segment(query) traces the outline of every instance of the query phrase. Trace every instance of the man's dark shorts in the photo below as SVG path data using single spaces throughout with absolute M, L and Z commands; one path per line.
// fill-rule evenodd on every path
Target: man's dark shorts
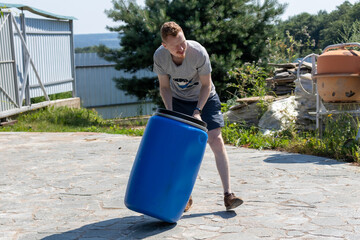
M 224 126 L 224 121 L 223 116 L 221 112 L 221 103 L 217 94 L 213 96 L 209 97 L 202 111 L 201 117 L 203 121 L 207 123 L 207 127 L 208 131 Z M 179 112 L 192 116 L 193 113 L 197 105 L 197 101 L 186 101 L 175 98 L 173 98 L 173 110 Z

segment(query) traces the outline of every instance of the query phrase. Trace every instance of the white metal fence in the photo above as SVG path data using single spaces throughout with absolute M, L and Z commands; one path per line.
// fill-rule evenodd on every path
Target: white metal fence
M 73 24 L 72 20 L 58 20 L 48 19 L 26 18 L 21 13 L 19 17 L 15 17 L 11 12 L 4 12 L 3 16 L 0 15 L 0 118 L 8 116 L 7 112 L 21 112 L 24 106 L 30 107 L 30 98 L 41 96 L 45 96 L 45 99 L 49 100 L 48 95 L 51 94 L 72 91 L 74 97 L 75 89 L 75 75 L 74 58 L 73 35 Z
M 130 117 L 142 115 L 151 115 L 155 106 L 150 100 L 142 101 L 135 97 L 128 95 L 123 91 L 116 88 L 115 83 L 112 79 L 122 77 L 131 79 L 134 75 L 138 77 L 153 77 L 157 76 L 153 72 L 146 70 L 142 70 L 132 74 L 115 70 L 115 63 L 108 62 L 102 58 L 98 57 L 96 53 L 75 53 L 76 77 L 76 96 L 80 98 L 83 107 L 95 109 L 102 117 L 106 119 L 122 117 Z
M 49 99 L 47 95 L 58 93 L 72 91 L 74 97 L 80 97 L 83 107 L 96 109 L 105 119 L 111 118 L 151 115 L 155 106 L 150 100 L 142 101 L 133 96 L 126 95 L 126 93 L 116 88 L 113 78 L 125 77 L 130 78 L 135 75 L 139 77 L 155 75 L 151 71 L 143 70 L 139 71 L 134 74 L 130 74 L 123 71 L 115 71 L 115 63 L 110 63 L 100 58 L 95 54 L 76 54 L 76 71 L 75 66 L 73 38 L 73 20 L 25 18 L 23 13 L 16 17 L 9 11 L 0 16 L 0 120 L 9 116 L 32 109 L 36 107 L 30 103 L 30 99 L 39 96 L 45 96 L 46 102 L 41 103 L 41 106 L 46 106 Z
M 2 17 L 0 14 L 0 111 L 8 110 L 15 107 L 19 107 L 18 84 L 17 77 L 17 66 L 15 60 L 14 42 L 13 35 L 13 26 L 11 23 L 12 19 L 10 14 L 6 13 Z

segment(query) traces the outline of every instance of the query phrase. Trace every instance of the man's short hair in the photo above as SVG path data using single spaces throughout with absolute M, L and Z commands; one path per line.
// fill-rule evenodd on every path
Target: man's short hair
M 179 32 L 183 32 L 182 28 L 176 23 L 172 21 L 170 22 L 166 22 L 162 25 L 161 30 L 161 37 L 163 42 L 165 41 L 168 36 L 172 36 L 176 37 Z

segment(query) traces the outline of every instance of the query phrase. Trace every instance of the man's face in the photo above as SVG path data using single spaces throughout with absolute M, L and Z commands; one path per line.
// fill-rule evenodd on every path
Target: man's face
M 183 32 L 179 32 L 176 37 L 172 36 L 167 36 L 166 40 L 161 44 L 174 56 L 178 58 L 184 59 L 185 57 L 187 46 L 186 40 L 184 35 Z

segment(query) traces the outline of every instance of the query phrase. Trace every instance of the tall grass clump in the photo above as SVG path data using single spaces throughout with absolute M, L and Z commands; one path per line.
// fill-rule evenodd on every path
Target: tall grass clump
M 125 134 L 129 135 L 142 136 L 144 130 L 140 128 L 127 128 L 114 124 L 113 122 L 104 120 L 96 111 L 84 108 L 76 109 L 78 108 L 60 107 L 48 107 L 43 109 L 37 110 L 22 114 L 17 117 L 17 123 L 11 126 L 0 127 L 0 131 L 21 131 L 44 132 L 77 132 L 75 131 L 83 132 L 102 132 L 114 134 Z
M 31 124 L 35 125 L 47 124 L 51 127 L 59 126 L 64 128 L 68 127 L 72 128 L 81 127 L 96 126 L 100 126 L 104 124 L 104 120 L 94 111 L 82 108 L 80 109 L 65 107 L 48 107 L 46 108 L 23 114 L 17 119 L 20 124 Z
M 232 92 L 232 95 L 240 98 L 256 96 L 265 96 L 268 91 L 267 87 L 266 78 L 270 75 L 265 68 L 260 66 L 258 63 L 252 62 L 254 63 L 246 63 L 236 68 L 232 69 L 227 73 L 230 83 L 227 84 L 227 88 L 229 92 Z
M 356 136 L 359 128 L 359 119 L 355 117 L 350 114 L 340 114 L 335 116 L 330 113 L 324 120 L 325 127 L 321 139 L 321 145 L 316 147 L 321 149 L 322 151 L 336 159 L 343 159 L 349 161 L 359 161 L 360 147 L 360 142 L 355 141 Z
M 232 145 L 253 148 L 261 150 L 266 149 L 270 149 L 319 156 L 328 157 L 342 161 L 355 162 L 360 163 L 360 141 L 355 140 L 358 131 L 359 123 L 359 119 L 349 115 L 343 114 L 334 118 L 331 114 L 324 119 L 324 128 L 321 138 L 318 132 L 314 131 L 301 131 L 292 127 L 279 131 L 273 132 L 273 134 L 263 134 L 259 128 L 254 126 L 249 127 L 241 123 L 229 123 L 222 129 L 223 137 L 225 142 Z
M 72 93 L 70 90 L 69 92 L 65 92 L 53 94 L 48 95 L 48 96 L 50 100 L 54 100 L 63 99 L 72 98 Z M 46 101 L 46 100 L 44 96 L 38 96 L 40 97 L 35 97 L 30 99 L 31 103 L 34 104 Z

